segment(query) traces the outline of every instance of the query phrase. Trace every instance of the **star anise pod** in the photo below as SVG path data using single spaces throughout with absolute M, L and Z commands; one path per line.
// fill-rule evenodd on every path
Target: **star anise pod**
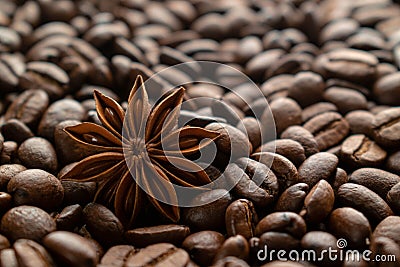
M 185 89 L 180 88 L 162 96 L 155 106 L 151 108 L 142 78 L 138 76 L 128 99 L 129 107 L 126 112 L 117 102 L 97 91 L 94 92 L 97 113 L 102 125 L 86 122 L 65 129 L 69 136 L 87 147 L 101 152 L 83 159 L 60 179 L 67 180 L 84 182 L 93 181 L 99 182 L 94 201 L 101 203 L 113 209 L 117 217 L 130 226 L 134 223 L 146 197 L 159 212 L 174 222 L 179 221 L 179 211 L 177 194 L 173 184 L 185 187 L 197 187 L 210 183 L 208 175 L 194 162 L 186 158 L 197 153 L 220 135 L 202 128 L 189 126 L 178 128 L 178 117 Z

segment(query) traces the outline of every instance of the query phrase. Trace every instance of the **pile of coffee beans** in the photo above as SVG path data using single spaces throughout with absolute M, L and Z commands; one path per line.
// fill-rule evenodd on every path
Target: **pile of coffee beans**
M 128 266 L 215 266 L 259 266 L 268 267 L 291 266 L 400 266 L 400 5 L 392 0 L 165 0 L 160 1 L 140 0 L 0 0 L 0 267 L 81 266 L 117 267 Z M 130 90 L 137 75 L 141 75 L 146 79 L 163 70 L 147 91 L 153 102 L 173 84 L 186 84 L 185 100 L 201 98 L 192 105 L 182 106 L 181 116 L 195 125 L 220 132 L 222 136 L 216 141 L 217 159 L 206 170 L 212 180 L 223 174 L 225 183 L 238 182 L 229 192 L 222 183 L 196 197 L 203 200 L 219 198 L 206 205 L 181 209 L 181 219 L 174 224 L 151 209 L 138 220 L 134 227 L 124 227 L 111 209 L 93 201 L 97 186 L 95 182 L 60 181 L 60 177 L 81 160 L 98 152 L 72 140 L 62 129 L 87 121 L 99 124 L 92 92 L 96 89 L 118 101 L 124 108 Z M 192 82 L 199 66 L 192 64 L 183 69 L 166 69 L 170 66 L 193 61 L 210 61 L 228 65 L 248 76 L 261 90 L 263 99 L 225 67 L 212 70 L 214 78 L 230 86 Z M 266 119 L 265 108 L 259 102 L 266 99 L 275 123 L 276 139 L 261 138 Z M 292 259 L 298 254 L 315 252 L 317 257 Z M 235 155 L 233 161 L 226 160 L 229 154 Z M 334 250 L 333 256 L 325 252 Z

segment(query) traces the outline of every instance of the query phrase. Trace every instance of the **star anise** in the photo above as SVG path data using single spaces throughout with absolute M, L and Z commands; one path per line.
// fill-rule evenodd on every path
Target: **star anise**
M 94 92 L 97 113 L 102 125 L 86 122 L 65 129 L 68 135 L 88 148 L 103 152 L 88 157 L 82 160 L 60 179 L 84 182 L 93 181 L 99 182 L 94 201 L 101 203 L 112 208 L 117 216 L 130 227 L 134 223 L 146 197 L 159 212 L 174 222 L 179 221 L 179 211 L 177 194 L 173 184 L 186 187 L 197 187 L 211 182 L 208 175 L 194 162 L 186 158 L 197 153 L 217 138 L 219 134 L 202 128 L 189 126 L 178 128 L 178 117 L 185 89 L 180 88 L 162 96 L 155 106 L 151 108 L 142 78 L 138 76 L 128 99 L 129 107 L 126 112 L 117 102 L 97 91 Z

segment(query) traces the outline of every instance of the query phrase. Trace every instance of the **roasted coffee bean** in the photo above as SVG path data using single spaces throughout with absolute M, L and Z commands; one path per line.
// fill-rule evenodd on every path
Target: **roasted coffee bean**
M 294 76 L 293 86 L 288 89 L 288 97 L 295 99 L 297 103 L 304 107 L 315 103 L 321 100 L 322 96 L 325 86 L 325 84 L 321 76 L 315 73 L 311 72 L 300 72 Z
M 2 214 L 9 210 L 12 206 L 12 196 L 9 194 L 5 192 L 0 192 L 0 213 Z
M 11 209 L 2 217 L 1 224 L 0 228 L 2 233 L 6 236 L 12 241 L 23 238 L 34 240 L 40 242 L 43 237 L 47 234 L 56 230 L 56 224 L 49 214 L 39 208 L 30 206 L 20 206 Z
M 351 133 L 356 134 L 363 134 L 372 137 L 372 122 L 374 118 L 373 114 L 370 112 L 361 110 L 358 110 L 347 113 L 345 117 L 346 120 L 349 124 Z
M 377 81 L 374 86 L 374 90 L 373 91 L 376 98 L 379 103 L 387 105 L 394 105 L 392 106 L 400 105 L 399 98 L 400 100 L 400 87 L 398 86 L 400 79 L 400 72 L 396 72 L 385 76 Z
M 276 204 L 275 209 L 277 211 L 286 211 L 299 212 L 302 208 L 304 204 L 304 200 L 309 190 L 309 186 L 307 184 L 303 183 L 297 183 L 287 188 L 280 196 Z
M 261 137 L 262 139 L 261 132 L 261 127 L 260 122 L 256 119 L 252 117 L 246 117 L 239 121 L 239 123 L 235 126 L 246 135 L 248 136 L 249 140 L 252 145 L 253 150 L 261 145 Z
M 226 211 L 225 218 L 226 229 L 229 236 L 240 235 L 248 239 L 254 236 L 255 231 L 255 227 L 258 222 L 258 217 L 252 202 L 246 199 L 240 199 L 231 203 L 228 207 Z
M 304 208 L 299 214 L 304 217 L 307 222 L 314 224 L 318 223 L 325 219 L 330 213 L 332 211 L 335 200 L 335 198 L 333 190 L 329 183 L 325 180 L 320 180 L 310 191 L 307 195 L 304 201 Z
M 30 129 L 23 123 L 20 120 L 16 119 L 11 119 L 4 123 L 1 128 L 1 131 L 6 140 L 14 141 L 20 144 L 25 141 L 25 140 L 34 136 L 34 135 Z
M 306 158 L 305 151 L 301 144 L 296 141 L 289 139 L 281 139 L 277 140 L 271 141 L 262 145 L 255 151 L 258 152 L 270 152 L 279 154 L 285 157 L 295 164 L 295 166 L 299 166 Z M 293 126 L 291 127 L 295 127 L 297 126 Z
M 17 119 L 28 126 L 32 130 L 36 130 L 36 127 L 40 120 L 43 113 L 47 108 L 49 101 L 47 93 L 42 90 L 27 90 L 19 95 L 12 103 L 8 108 L 5 116 L 5 120 L 13 119 Z
M 242 112 L 236 108 L 232 104 L 226 103 L 222 101 L 217 100 L 212 102 L 211 106 L 212 114 L 215 116 L 221 117 L 225 119 L 230 125 L 237 125 L 237 124 L 244 116 L 243 114 L 239 114 Z M 245 132 L 246 136 L 248 135 Z
M 6 249 L 0 250 L 0 263 L 2 267 L 19 267 L 19 266 L 15 253 L 14 249 L 8 248 Z
M 311 119 L 316 116 L 326 112 L 333 112 L 337 111 L 337 107 L 333 104 L 328 102 L 321 102 L 314 104 L 305 108 L 304 109 L 302 112 L 302 118 L 303 122 L 305 122 Z
M 225 240 L 224 236 L 221 233 L 213 231 L 201 231 L 190 235 L 183 241 L 182 246 L 190 255 L 196 262 L 200 264 L 205 266 L 210 265 L 216 254 L 218 250 L 224 242 Z
M 386 169 L 392 172 L 398 174 L 396 175 L 400 175 L 400 151 L 392 154 L 388 157 L 385 165 Z
M 38 128 L 38 134 L 43 137 L 49 140 L 54 140 L 54 131 L 57 124 L 63 121 L 68 120 L 74 120 L 83 121 L 85 117 L 85 111 L 81 104 L 75 100 L 67 99 L 63 99 L 53 103 L 46 111 L 43 115 Z
M 52 173 L 55 173 L 58 168 L 57 154 L 55 150 L 50 142 L 43 138 L 37 137 L 33 137 L 26 140 L 19 146 L 18 151 L 18 157 L 23 165 L 29 168 L 33 168 L 42 169 Z
M 391 207 L 394 210 L 398 212 L 400 211 L 400 183 L 397 183 L 396 185 L 391 188 L 386 197 L 387 202 Z
M 307 184 L 311 187 L 315 185 L 319 181 L 323 179 L 329 181 L 335 175 L 337 166 L 339 162 L 338 158 L 334 155 L 326 152 L 321 152 L 313 155 L 306 159 L 303 163 L 298 169 L 299 177 L 299 181 Z
M 276 251 L 283 250 L 288 251 L 292 250 L 296 250 L 300 248 L 300 240 L 296 238 L 289 234 L 285 233 L 271 231 L 263 234 L 260 237 L 259 247 L 261 248 L 265 248 L 265 245 L 268 249 L 268 251 L 274 250 Z M 269 255 L 268 259 L 275 259 L 276 255 Z
M 323 43 L 327 42 L 328 41 L 343 41 L 357 31 L 360 25 L 357 21 L 351 18 L 339 18 L 341 19 L 331 21 L 331 22 L 324 26 L 324 27 L 321 32 L 320 39 Z
M 82 182 L 66 181 L 61 181 L 61 183 L 64 189 L 64 196 L 63 203 L 64 205 L 68 205 L 79 204 L 84 205 L 92 201 L 95 195 L 97 184 L 96 182 L 86 182 L 80 183 Z
M 372 252 L 371 257 L 372 259 L 380 257 L 381 258 L 389 258 L 393 259 L 389 264 L 393 264 L 393 266 L 395 266 L 399 264 L 400 252 L 400 245 L 399 245 L 392 240 L 392 239 L 384 237 L 377 237 L 379 238 L 374 238 L 371 243 L 370 249 Z M 383 263 L 382 264 L 377 266 L 383 266 L 388 264 Z
M 330 87 L 323 93 L 324 100 L 328 101 L 334 104 L 338 109 L 340 113 L 345 114 L 351 111 L 358 110 L 367 110 L 367 100 L 365 96 L 359 92 L 348 88 L 336 87 Z
M 261 86 L 261 90 L 264 95 L 267 99 L 269 101 L 273 101 L 279 98 L 286 98 L 288 95 L 288 90 L 293 86 L 294 82 L 294 75 L 283 74 L 271 78 L 264 82 Z M 281 50 L 276 50 L 277 52 L 281 53 Z
M 117 217 L 110 210 L 103 206 L 99 204 L 95 203 L 89 203 L 83 210 L 83 218 L 88 230 L 93 237 L 101 243 L 107 246 L 111 246 L 119 243 L 122 239 L 123 234 L 124 230 L 123 226 Z
M 238 258 L 246 261 L 249 255 L 249 245 L 247 241 L 243 236 L 239 235 L 235 235 L 235 236 L 230 237 L 227 239 L 225 241 L 218 250 L 215 256 L 214 261 L 215 262 L 228 256 L 234 256 Z
M 19 266 L 29 267 L 50 266 L 56 266 L 53 260 L 49 254 L 44 247 L 34 241 L 26 239 L 18 239 L 13 245 L 15 253 Z
M 185 267 L 190 263 L 190 258 L 188 254 L 185 250 L 177 248 L 173 245 L 168 243 L 161 243 L 149 246 L 132 255 L 130 255 L 125 264 L 127 266 L 154 266 L 177 267 Z
M 29 169 L 16 174 L 9 182 L 7 188 L 8 192 L 13 196 L 14 205 L 33 205 L 46 210 L 52 210 L 61 204 L 64 196 L 64 191 L 60 181 L 53 175 L 45 171 L 38 169 Z
M 306 224 L 303 218 L 297 214 L 292 212 L 275 212 L 265 217 L 257 224 L 256 229 L 256 233 L 258 236 L 266 232 L 272 231 L 279 232 L 285 232 L 294 236 L 300 239 L 306 232 Z
M 104 255 L 101 260 L 100 264 L 97 266 L 108 266 L 123 267 L 126 261 L 126 260 L 131 254 L 135 253 L 135 249 L 133 246 L 127 245 L 117 245 L 112 247 L 111 247 Z
M 213 267 L 225 267 L 229 266 L 242 267 L 249 267 L 249 265 L 243 260 L 237 257 L 232 256 L 228 256 L 226 257 L 221 259 L 215 262 L 212 266 Z
M 309 131 L 304 128 L 300 126 L 290 126 L 281 134 L 281 138 L 284 139 L 290 139 L 295 141 L 301 144 L 304 149 L 305 156 L 308 157 L 318 152 L 319 152 L 318 145 L 314 137 Z
M 57 226 L 57 230 L 67 230 L 71 231 L 76 227 L 81 225 L 82 221 L 82 208 L 79 204 L 75 204 L 75 205 L 68 206 L 63 209 L 55 218 L 55 219 Z
M 331 181 L 330 183 L 335 193 L 336 194 L 339 187 L 343 184 L 347 183 L 349 179 L 348 175 L 347 175 L 346 171 L 340 168 L 337 168 L 336 171 L 335 177 Z
M 5 141 L 3 144 L 3 148 L 0 155 L 0 163 L 3 164 L 20 163 L 17 156 L 18 146 L 18 145 L 16 142 L 12 141 Z
M 400 138 L 397 132 L 400 126 L 400 108 L 390 108 L 380 112 L 376 115 L 374 120 L 372 124 L 372 127 L 374 131 L 374 138 L 376 142 L 385 147 L 400 147 Z
M 386 196 L 393 186 L 400 182 L 400 178 L 398 175 L 390 173 L 386 171 L 374 168 L 362 168 L 353 172 L 350 177 L 349 182 L 359 184 L 364 186 L 368 188 L 378 194 L 381 198 L 385 199 Z
M 93 246 L 88 240 L 76 234 L 71 232 L 61 231 L 56 231 L 47 235 L 43 239 L 43 243 L 46 248 L 50 253 L 58 264 L 65 266 L 96 266 L 97 262 L 98 262 L 95 248 Z
M 347 206 L 352 207 L 361 212 L 367 217 L 372 224 L 378 223 L 388 216 L 393 215 L 393 212 L 384 200 L 371 190 L 364 186 L 352 183 L 346 183 L 339 187 L 337 194 L 338 201 L 343 205 Z
M 200 194 L 193 199 L 192 203 L 197 205 L 195 207 L 187 208 L 182 211 L 182 220 L 192 228 L 190 229 L 197 229 L 201 230 L 206 229 L 220 229 L 224 227 L 225 223 L 225 213 L 226 209 L 232 201 L 232 198 L 229 192 L 223 189 L 217 189 L 206 192 Z
M 11 91 L 16 91 L 19 81 L 20 76 L 25 72 L 25 64 L 24 59 L 21 55 L 15 54 L 7 54 L 5 53 L 0 56 L 0 85 L 2 89 L 6 92 Z
M 349 125 L 347 121 L 339 114 L 334 112 L 327 112 L 316 116 L 306 122 L 303 127 L 309 131 L 314 135 L 319 147 L 320 151 L 322 151 L 335 145 L 342 141 L 347 135 L 349 131 Z
M 228 180 L 230 185 L 234 185 L 233 192 L 237 195 L 241 197 L 250 199 L 255 205 L 262 207 L 268 206 L 273 203 L 274 197 L 273 192 L 269 191 L 268 180 L 268 170 L 264 173 L 263 177 L 257 177 L 253 180 L 246 174 L 244 170 L 240 168 L 237 164 L 232 163 L 227 166 L 224 175 Z
M 301 112 L 301 108 L 294 100 L 287 98 L 280 98 L 271 102 L 270 107 L 275 123 L 276 130 L 278 135 L 282 133 L 286 129 L 290 126 L 294 125 L 298 125 L 302 123 Z
M 0 166 L 0 190 L 5 190 L 7 187 L 8 182 L 9 184 L 10 179 L 19 173 L 27 169 L 23 166 L 18 164 L 4 164 Z
M 315 252 L 318 258 L 318 264 L 322 264 L 325 266 L 335 266 L 339 263 L 338 259 L 334 260 L 330 259 L 328 255 L 324 255 L 325 251 L 330 250 L 328 249 L 338 250 L 337 241 L 336 237 L 329 233 L 321 231 L 311 231 L 306 233 L 301 240 L 301 247 L 306 250 L 310 250 Z
M 400 234 L 399 236 L 400 230 L 400 217 L 398 216 L 389 216 L 380 222 L 375 229 L 373 233 L 373 239 L 384 237 L 392 239 L 396 244 L 400 246 Z
M 360 167 L 377 167 L 381 165 L 386 158 L 387 153 L 377 144 L 366 136 L 361 134 L 353 135 L 344 140 L 341 146 L 340 156 L 344 163 L 351 167 L 355 168 Z
M 13 29 L 1 26 L 0 27 L 0 35 L 1 39 L 0 46 L 0 52 L 12 52 L 16 51 L 20 48 L 21 44 L 21 39 L 17 32 Z
M 344 238 L 348 243 L 348 248 L 364 248 L 371 234 L 371 227 L 369 222 L 367 218 L 360 212 L 352 208 L 348 207 L 342 207 L 334 210 L 331 214 L 329 218 L 329 230 L 338 238 Z
M 274 153 L 266 152 L 259 152 L 261 153 L 256 153 L 252 155 L 253 158 L 271 168 L 271 169 L 276 176 L 278 180 L 279 186 L 279 190 L 282 191 L 288 187 L 299 182 L 299 178 L 297 170 L 293 163 L 283 156 Z
M 170 224 L 171 225 L 163 225 L 148 227 L 138 228 L 130 230 L 124 233 L 125 238 L 128 242 L 136 247 L 145 247 L 157 243 L 166 242 L 170 243 L 181 246 L 183 240 L 190 234 L 190 230 L 187 226 Z

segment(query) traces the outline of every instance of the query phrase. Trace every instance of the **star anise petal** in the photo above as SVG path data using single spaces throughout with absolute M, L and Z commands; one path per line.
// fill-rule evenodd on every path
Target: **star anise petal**
M 121 139 L 122 137 L 122 130 L 125 113 L 121 106 L 117 102 L 111 98 L 103 94 L 96 90 L 94 92 L 94 96 L 96 104 L 96 108 L 98 116 L 102 124 L 110 131 Z
M 75 126 L 69 126 L 63 129 L 71 138 L 82 144 L 89 146 L 93 146 L 97 148 L 99 147 L 110 150 L 110 149 L 120 151 L 122 152 L 121 148 L 122 144 L 120 139 L 114 135 L 109 131 L 103 127 L 93 123 L 85 122 Z

